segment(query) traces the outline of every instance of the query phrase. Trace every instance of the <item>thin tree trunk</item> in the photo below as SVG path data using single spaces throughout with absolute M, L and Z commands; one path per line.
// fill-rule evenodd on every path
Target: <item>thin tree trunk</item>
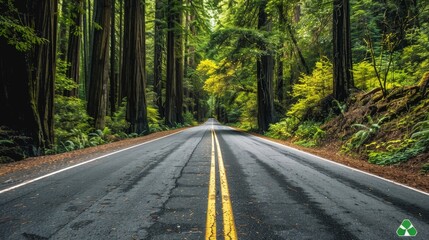
M 26 136 L 30 137 L 33 146 L 28 153 L 36 155 L 40 154 L 44 148 L 50 147 L 54 142 L 53 119 L 53 109 L 54 89 L 56 62 L 57 38 L 57 27 L 58 21 L 57 17 L 58 0 L 26 0 L 13 3 L 21 15 L 11 17 L 20 18 L 22 24 L 28 27 L 33 28 L 38 37 L 48 40 L 44 43 L 32 45 L 27 51 L 23 52 L 16 50 L 14 46 L 9 45 L 4 38 L 0 38 L 0 87 L 1 91 L 0 98 L 0 112 L 4 113 L 0 119 L 0 125 L 4 125 L 20 132 Z
M 184 123 L 183 114 L 183 98 L 184 92 L 183 88 L 184 70 L 183 42 L 183 0 L 176 0 L 177 8 L 175 15 L 175 20 L 176 24 L 175 31 L 176 29 L 175 40 L 175 47 L 176 55 L 175 53 L 176 81 L 176 118 L 177 122 L 182 124 Z
M 66 74 L 68 78 L 73 79 L 76 84 L 79 84 L 79 80 L 80 72 L 79 68 L 80 66 L 81 40 L 82 18 L 81 10 L 83 7 L 83 0 L 75 0 L 69 4 L 72 18 L 72 23 L 69 30 L 69 40 L 67 54 L 67 61 L 70 66 L 68 66 Z M 78 97 L 78 89 L 76 88 L 69 91 L 65 91 L 64 95 L 72 97 Z
M 120 5 L 119 14 L 119 68 L 118 72 L 121 74 L 118 74 L 118 81 L 117 79 L 118 85 L 118 98 L 119 104 L 121 104 L 125 95 L 125 91 L 122 91 L 123 87 L 122 73 L 123 67 L 122 61 L 123 59 L 123 47 L 124 41 L 123 34 L 124 30 L 123 28 L 123 24 L 124 18 L 123 20 L 124 10 L 124 0 L 119 0 Z
M 116 13 L 115 0 L 112 0 L 112 4 L 111 25 L 111 38 L 110 43 L 111 41 L 110 50 L 110 92 L 109 96 L 110 104 L 110 111 L 113 116 L 114 111 L 115 112 L 116 112 L 116 108 L 118 104 L 117 95 L 118 97 L 117 91 L 118 87 L 116 75 L 116 30 L 115 26 L 116 22 L 115 20 L 116 16 L 115 15 Z
M 258 127 L 260 131 L 264 132 L 268 130 L 269 124 L 273 122 L 274 118 L 273 114 L 274 110 L 273 103 L 273 82 L 274 64 L 273 57 L 269 54 L 261 56 L 257 63 L 257 89 L 258 117 Z M 265 10 L 267 4 L 267 0 L 264 0 L 259 7 L 258 22 L 258 28 L 262 31 L 271 31 L 271 23 L 269 22 L 267 14 Z
M 173 126 L 176 121 L 176 101 L 175 103 L 176 95 L 176 81 L 175 58 L 176 60 L 175 53 L 175 17 L 174 13 L 175 9 L 175 0 L 168 0 L 167 13 L 167 62 L 166 85 L 165 113 L 165 123 L 169 126 Z
M 84 0 L 84 7 L 85 11 L 83 15 L 83 64 L 84 72 L 83 74 L 85 83 L 81 85 L 83 85 L 84 86 L 85 98 L 88 94 L 87 83 L 89 83 L 89 44 L 90 46 L 89 37 L 89 30 L 88 23 L 89 25 L 88 15 L 89 7 L 88 3 L 89 1 Z
M 107 107 L 108 87 L 109 46 L 110 26 L 112 6 L 111 0 L 96 0 L 95 17 L 95 22 L 103 28 L 94 30 L 94 39 L 92 57 L 91 77 L 89 89 L 88 104 L 87 109 L 89 114 L 94 120 L 94 127 L 97 129 L 103 129 L 105 125 L 105 119 Z
M 127 119 L 130 123 L 130 132 L 134 132 L 139 134 L 148 132 L 149 130 L 147 118 L 147 105 L 145 95 L 145 9 L 140 0 L 125 0 L 125 17 L 124 48 L 123 65 L 122 79 L 127 82 Z
M 164 117 L 164 111 L 162 103 L 162 62 L 163 58 L 164 36 L 164 6 L 164 0 L 156 0 L 156 5 L 154 33 L 154 43 L 155 47 L 154 52 L 154 88 L 156 95 L 156 99 L 155 101 L 158 108 L 158 111 L 161 117 Z
M 61 3 L 61 15 L 59 27 L 59 36 L 58 41 L 59 39 L 58 50 L 60 59 L 65 60 L 68 52 L 67 51 L 67 34 L 69 26 L 68 21 L 70 17 L 70 8 L 72 7 L 69 0 L 63 0 Z

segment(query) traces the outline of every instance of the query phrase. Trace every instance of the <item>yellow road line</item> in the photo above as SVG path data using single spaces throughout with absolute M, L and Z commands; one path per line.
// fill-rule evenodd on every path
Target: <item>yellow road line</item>
M 216 186 L 215 155 L 214 132 L 212 128 L 211 135 L 212 138 L 211 157 L 210 177 L 209 182 L 208 203 L 206 225 L 206 232 L 205 239 L 208 240 L 212 239 L 216 240 Z
M 214 130 L 213 131 L 216 143 L 219 164 L 219 168 L 221 188 L 222 198 L 223 221 L 224 227 L 224 238 L 234 240 L 238 239 L 235 224 L 232 207 L 227 180 L 226 173 L 225 169 L 222 155 L 218 139 Z

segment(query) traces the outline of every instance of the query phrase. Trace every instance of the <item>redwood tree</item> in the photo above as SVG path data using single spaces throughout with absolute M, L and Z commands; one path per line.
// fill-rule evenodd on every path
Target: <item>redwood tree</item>
M 127 111 L 126 117 L 130 124 L 130 132 L 141 133 L 149 132 L 147 117 L 147 105 L 145 95 L 145 10 L 144 5 L 141 0 L 125 0 L 125 21 L 124 44 L 123 63 L 122 78 L 126 83 Z
M 257 116 L 258 122 L 258 127 L 260 131 L 267 131 L 270 123 L 272 123 L 274 118 L 273 114 L 274 110 L 273 97 L 273 86 L 274 66 L 274 62 L 273 57 L 270 53 L 266 52 L 258 59 L 257 64 L 257 96 L 258 112 Z M 258 29 L 266 32 L 271 31 L 271 24 L 268 18 L 268 16 L 265 10 L 268 1 L 264 0 L 259 7 L 258 20 Z M 267 51 L 267 46 L 260 46 L 263 50 Z
M 48 147 L 54 142 L 53 119 L 53 107 L 56 61 L 57 23 L 58 0 L 23 0 L 14 2 L 15 10 L 8 9 L 9 6 L 3 3 L 0 7 L 3 16 L 15 24 L 22 24 L 27 34 L 31 35 L 31 40 L 24 38 L 24 45 L 19 44 L 20 38 L 15 43 L 3 35 L 0 39 L 0 109 L 1 115 L 0 124 L 14 129 L 31 138 L 35 150 L 30 154 L 40 154 L 41 149 Z M 16 32 L 17 35 L 23 32 Z M 13 34 L 12 38 L 17 36 Z
M 87 107 L 88 113 L 94 120 L 94 127 L 97 129 L 103 129 L 105 125 L 105 119 L 107 107 L 108 90 L 109 64 L 109 46 L 110 26 L 112 6 L 112 0 L 95 0 L 95 23 L 100 26 L 95 27 L 94 32 L 91 62 L 92 63 L 91 70 L 89 88 L 88 103 Z
M 175 16 L 174 11 L 176 11 L 176 0 L 168 0 L 167 9 L 167 55 L 166 84 L 166 88 L 165 111 L 165 123 L 170 126 L 171 126 L 176 122 L 177 118 L 177 112 L 175 99 L 176 99 L 176 79 L 175 52 Z
M 162 118 L 164 115 L 164 109 L 162 103 L 162 65 L 163 59 L 164 37 L 164 15 L 165 17 L 164 10 L 165 12 L 164 5 L 164 0 L 156 0 L 155 13 L 154 36 L 154 78 L 154 90 L 156 94 L 156 104 L 158 108 L 158 112 Z
M 343 101 L 347 99 L 351 89 L 354 85 L 353 81 L 352 68 L 351 36 L 350 31 L 350 5 L 349 0 L 334 0 L 333 17 L 333 70 L 334 82 L 333 84 L 334 88 L 333 90 L 334 98 L 339 101 Z
M 67 61 L 69 65 L 66 73 L 67 77 L 73 79 L 75 83 L 79 84 L 80 66 L 81 41 L 81 30 L 83 26 L 82 18 L 83 8 L 83 0 L 73 0 L 70 4 L 70 11 L 72 22 L 70 26 L 67 53 Z M 66 91 L 63 95 L 69 96 L 78 97 L 78 89 L 75 88 L 70 91 Z

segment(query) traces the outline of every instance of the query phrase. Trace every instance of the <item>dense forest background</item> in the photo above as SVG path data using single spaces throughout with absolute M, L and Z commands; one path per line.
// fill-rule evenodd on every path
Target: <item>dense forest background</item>
M 219 121 L 247 130 L 257 131 L 272 137 L 291 140 L 297 144 L 313 148 L 327 142 L 339 142 L 341 152 L 349 154 L 358 154 L 377 164 L 391 164 L 405 161 L 426 151 L 429 140 L 429 100 L 427 94 L 429 78 L 429 2 L 425 0 L 200 0 L 21 0 L 0 0 L 0 156 L 0 162 L 10 162 L 30 156 L 58 153 L 178 127 L 194 125 L 214 115 Z M 422 169 L 429 170 L 428 163 Z

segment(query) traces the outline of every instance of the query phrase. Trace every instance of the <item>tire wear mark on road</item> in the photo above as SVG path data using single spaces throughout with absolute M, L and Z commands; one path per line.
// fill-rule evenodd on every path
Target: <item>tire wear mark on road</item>
M 271 224 L 267 224 L 267 218 L 261 211 L 263 203 L 259 202 L 252 191 L 246 179 L 250 176 L 243 172 L 243 168 L 238 161 L 232 151 L 230 145 L 225 143 L 223 136 L 225 134 L 235 134 L 222 130 L 217 133 L 221 132 L 218 139 L 222 147 L 224 155 L 228 156 L 228 163 L 226 166 L 226 170 L 234 173 L 230 179 L 231 190 L 234 197 L 232 199 L 234 204 L 235 214 L 235 220 L 238 227 L 237 230 L 237 235 L 238 239 L 267 240 L 265 239 L 276 240 L 284 239 L 276 235 L 275 231 L 282 230 L 282 226 Z
M 214 133 L 212 128 L 211 133 L 211 153 L 210 172 L 209 185 L 207 207 L 206 228 L 206 232 L 205 239 L 208 240 L 215 240 L 216 238 L 216 182 L 216 165 L 215 148 Z
M 309 163 L 307 159 L 290 152 L 270 145 L 266 143 L 263 144 L 282 154 L 286 157 L 291 158 L 297 163 L 310 168 L 319 172 L 330 178 L 335 179 L 349 187 L 357 190 L 361 193 L 369 197 L 376 197 L 386 202 L 394 203 L 394 206 L 402 210 L 403 213 L 407 214 L 411 214 L 415 216 L 425 223 L 429 224 L 429 211 L 420 207 L 416 205 L 407 203 L 401 199 L 390 196 L 374 188 L 370 189 L 362 183 L 355 181 L 350 178 L 346 178 L 340 174 L 337 173 L 327 168 L 322 167 L 318 165 Z
M 169 197 L 162 205 L 157 212 L 151 214 L 152 218 L 154 222 L 147 230 L 148 234 L 148 239 L 152 239 L 160 233 L 167 233 L 171 232 L 180 233 L 186 232 L 190 233 L 195 229 L 194 225 L 181 223 L 178 228 L 178 224 L 170 224 L 159 222 L 159 217 L 169 212 L 171 210 L 166 208 L 166 206 L 172 198 L 172 194 L 175 189 L 179 187 L 178 181 L 182 177 L 184 169 L 187 167 L 195 152 L 198 148 L 209 131 L 209 129 L 206 129 L 198 142 L 184 165 L 180 171 L 178 176 L 175 178 L 174 187 L 170 189 L 169 193 L 167 194 Z M 173 231 L 172 229 L 177 229 Z
M 256 162 L 259 165 L 268 172 L 271 173 L 272 178 L 283 188 L 284 192 L 288 195 L 298 203 L 302 205 L 306 205 L 312 215 L 314 215 L 320 222 L 322 224 L 327 227 L 328 231 L 334 235 L 335 239 L 359 239 L 350 232 L 346 230 L 345 226 L 337 221 L 329 215 L 321 208 L 317 202 L 312 201 L 302 188 L 299 187 L 292 184 L 285 175 L 282 175 L 278 170 L 274 168 L 262 161 L 256 156 L 249 152 L 248 153 Z

